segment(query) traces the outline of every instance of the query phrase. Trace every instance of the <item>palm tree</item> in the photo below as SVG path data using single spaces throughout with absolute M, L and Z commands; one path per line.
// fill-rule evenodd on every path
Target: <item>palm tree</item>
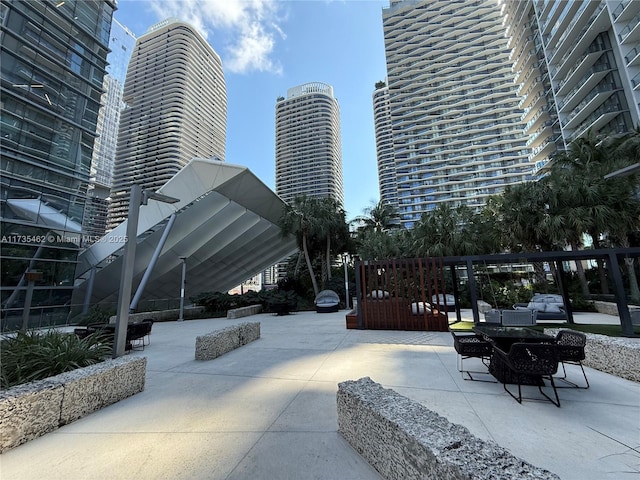
M 527 182 L 506 187 L 503 196 L 503 204 L 502 219 L 503 223 L 504 245 L 513 252 L 521 251 L 532 252 L 551 249 L 553 244 L 544 229 L 544 223 L 545 217 L 548 213 L 548 183 L 543 179 L 537 182 Z M 543 266 L 539 261 L 533 264 L 536 277 L 536 282 L 541 285 L 546 285 L 547 281 Z
M 631 200 L 628 189 L 617 179 L 604 179 L 607 174 L 623 165 L 627 160 L 620 160 L 624 155 L 615 152 L 634 152 L 633 142 L 625 143 L 625 147 L 621 148 L 622 141 L 616 138 L 599 139 L 590 130 L 586 135 L 573 141 L 570 145 L 569 150 L 555 157 L 551 175 L 562 190 L 562 207 L 566 213 L 567 219 L 572 222 L 568 226 L 575 229 L 574 235 L 578 234 L 578 229 L 583 229 L 591 237 L 594 248 L 602 248 L 602 239 L 607 237 L 612 230 L 616 230 L 618 236 L 630 227 L 618 214 L 625 209 L 621 206 Z M 603 260 L 598 259 L 598 270 L 603 295 L 609 292 Z
M 364 230 L 387 231 L 398 226 L 398 220 L 397 213 L 393 207 L 384 203 L 381 200 L 364 210 L 364 215 L 355 218 L 353 222 L 360 223 L 363 225 L 358 230 Z
M 283 235 L 290 234 L 295 234 L 298 241 L 298 246 L 305 258 L 315 295 L 319 293 L 317 278 L 313 268 L 313 261 L 319 259 L 321 267 L 321 279 L 323 288 L 327 280 L 331 280 L 331 254 L 336 248 L 341 249 L 345 248 L 348 231 L 345 219 L 345 212 L 340 203 L 331 198 L 313 198 L 302 196 L 293 200 L 292 205 L 288 205 L 280 220 L 280 225 Z
M 453 208 L 446 204 L 440 204 L 433 211 L 423 214 L 421 218 L 414 226 L 409 235 L 412 241 L 410 248 L 412 256 L 447 256 L 476 254 L 479 250 L 476 234 L 476 224 L 472 210 L 465 206 Z
M 314 199 L 315 214 L 318 220 L 318 239 L 324 240 L 324 258 L 322 259 L 323 281 L 323 286 L 325 280 L 331 280 L 331 252 L 338 247 L 344 247 L 348 236 L 348 229 L 345 218 L 347 214 L 338 200 L 331 198 Z M 338 248 L 342 252 L 345 248 Z
M 612 240 L 622 247 L 631 247 L 630 236 L 640 230 L 640 184 L 637 171 L 629 176 L 607 179 L 614 184 L 611 189 L 616 193 L 614 209 L 616 213 L 615 221 L 611 222 L 609 230 Z M 618 170 L 638 162 L 640 158 L 640 126 L 637 126 L 633 131 L 615 140 L 613 156 L 614 160 L 612 167 Z M 640 290 L 635 270 L 635 258 L 626 256 L 625 263 L 628 272 L 630 292 L 630 296 L 635 302 L 640 303 Z
M 305 196 L 294 198 L 293 205 L 286 205 L 279 223 L 283 237 L 292 233 L 296 236 L 298 247 L 303 253 L 311 280 L 315 295 L 319 293 L 317 282 L 312 266 L 311 258 L 308 246 L 310 236 L 314 235 L 318 229 L 318 224 L 317 219 L 314 215 L 313 202 Z

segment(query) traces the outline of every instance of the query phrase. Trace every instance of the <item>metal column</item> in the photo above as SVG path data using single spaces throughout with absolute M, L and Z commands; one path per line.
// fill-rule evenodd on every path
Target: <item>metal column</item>
M 131 190 L 126 233 L 127 237 L 125 243 L 120 285 L 118 299 L 116 324 L 114 344 L 113 349 L 113 359 L 125 354 L 126 339 L 128 322 L 129 307 L 134 270 L 139 212 L 142 196 L 142 191 L 140 185 L 135 184 L 131 186 Z
M 177 215 L 174 212 L 170 217 L 163 231 L 163 233 L 149 263 L 141 281 L 129 306 L 129 314 L 134 312 L 151 275 L 168 237 Z

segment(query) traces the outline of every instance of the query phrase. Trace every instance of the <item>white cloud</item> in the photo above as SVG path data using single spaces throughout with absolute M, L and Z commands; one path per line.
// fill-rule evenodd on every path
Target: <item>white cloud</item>
M 286 35 L 279 26 L 281 13 L 278 3 L 274 0 L 164 0 L 152 2 L 152 7 L 161 19 L 175 17 L 192 24 L 207 39 L 214 49 L 222 57 L 225 71 L 239 73 L 248 73 L 252 71 L 261 71 L 281 74 L 282 68 L 278 61 L 272 57 L 277 38 L 286 39 Z

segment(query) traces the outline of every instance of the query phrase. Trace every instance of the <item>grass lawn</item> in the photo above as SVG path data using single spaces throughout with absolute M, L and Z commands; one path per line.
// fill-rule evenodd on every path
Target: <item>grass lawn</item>
M 622 337 L 621 325 L 597 324 L 576 324 L 560 323 L 554 324 L 550 323 L 548 324 L 539 324 L 534 326 L 528 327 L 536 330 L 543 331 L 544 328 L 560 328 L 571 329 L 587 333 L 599 334 L 616 337 Z M 450 323 L 450 329 L 457 331 L 471 331 L 475 323 L 468 321 Z M 640 337 L 640 327 L 634 326 L 634 334 L 639 335 Z

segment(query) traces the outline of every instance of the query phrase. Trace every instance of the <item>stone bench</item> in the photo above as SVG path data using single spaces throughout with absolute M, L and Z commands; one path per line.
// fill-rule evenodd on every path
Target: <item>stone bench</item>
M 146 357 L 120 357 L 37 381 L 15 386 L 0 392 L 0 423 L 2 427 L 0 438 L 0 453 L 36 438 L 98 410 L 140 392 L 144 389 L 146 371 Z
M 247 344 L 260 338 L 260 322 L 246 322 L 240 324 L 217 330 L 208 334 L 196 337 L 195 352 L 195 360 L 209 360 L 214 359 L 230 351 Z
M 340 382 L 337 395 L 338 429 L 344 437 L 385 479 L 405 480 L 431 478 L 442 480 L 467 480 L 560 479 L 557 475 L 532 465 L 516 457 L 494 442 L 484 441 L 472 435 L 465 427 L 451 423 L 445 418 L 392 390 L 383 388 L 366 376 L 358 381 Z
M 262 305 L 258 304 L 232 309 L 227 311 L 227 319 L 235 319 L 253 315 L 258 314 L 262 312 Z
M 604 335 L 586 333 L 587 341 L 585 348 L 585 360 L 582 361 L 583 365 L 632 381 L 640 382 L 640 342 L 630 339 L 619 337 L 611 337 Z M 543 332 L 549 335 L 556 336 L 560 329 L 556 328 L 545 328 Z

